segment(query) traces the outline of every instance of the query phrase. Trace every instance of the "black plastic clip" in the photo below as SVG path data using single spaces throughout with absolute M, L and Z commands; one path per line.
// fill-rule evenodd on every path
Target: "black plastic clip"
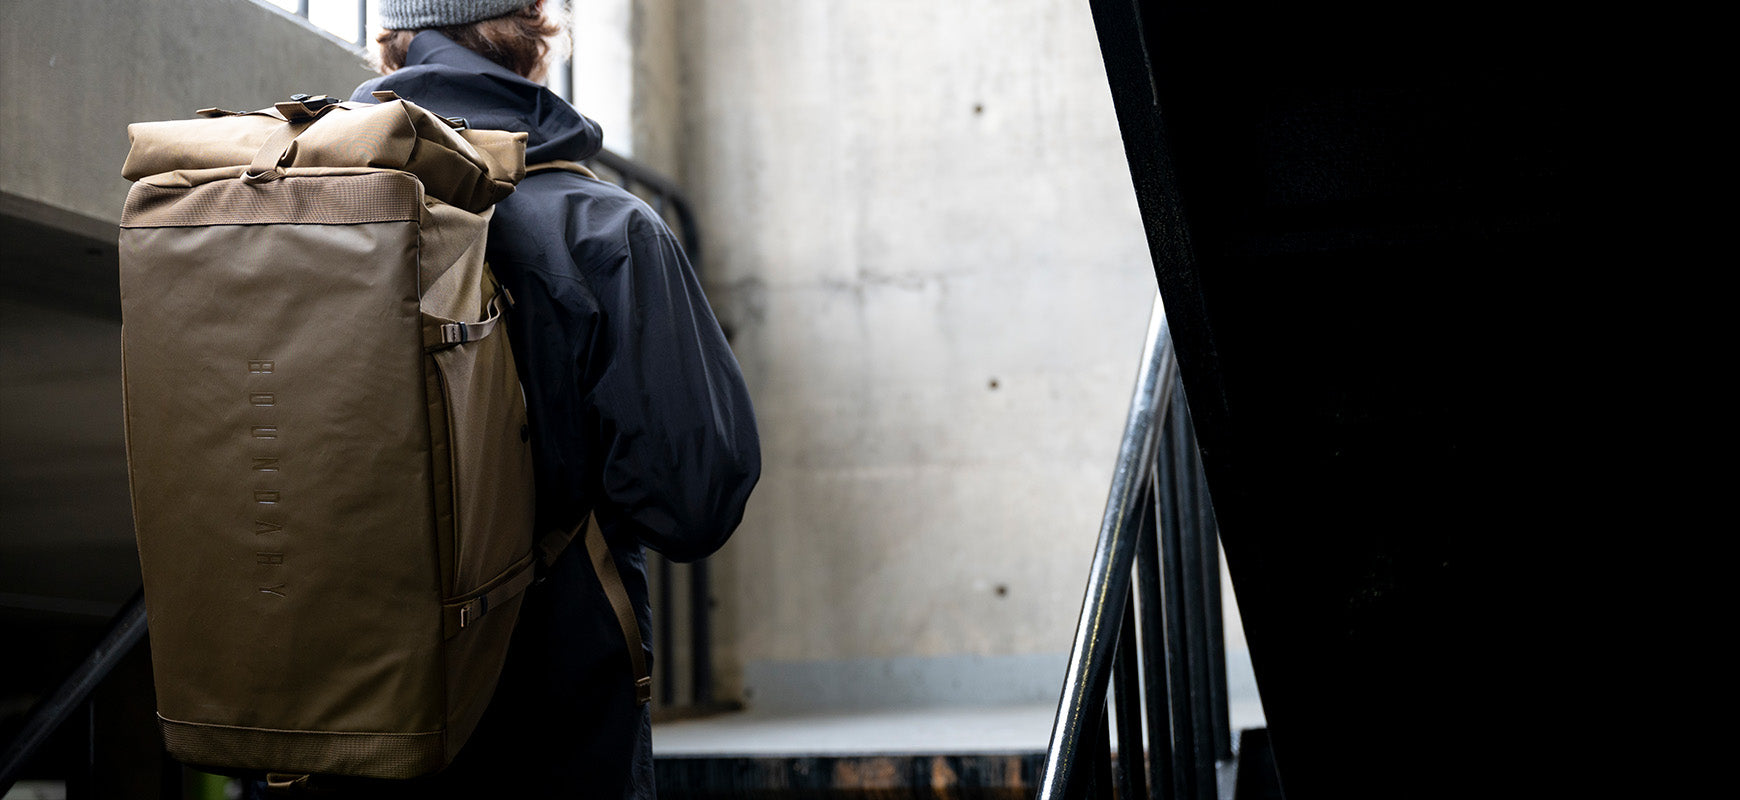
M 275 109 L 288 120 L 297 120 L 317 116 L 323 108 L 342 103 L 339 99 L 324 95 L 314 96 L 303 94 L 292 95 L 290 102 L 275 103 Z
M 342 102 L 336 98 L 324 95 L 317 96 L 313 96 L 306 94 L 293 94 L 291 99 L 300 103 L 306 107 L 309 111 L 317 111 L 323 107 L 337 103 Z

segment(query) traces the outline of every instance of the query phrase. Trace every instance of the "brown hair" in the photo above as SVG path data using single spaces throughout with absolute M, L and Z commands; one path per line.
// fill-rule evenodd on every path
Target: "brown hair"
M 551 21 L 544 15 L 542 3 L 535 3 L 517 11 L 493 18 L 466 24 L 434 28 L 455 42 L 530 80 L 541 80 L 546 70 L 545 58 L 550 48 L 550 39 L 561 32 L 561 26 Z M 404 66 L 410 42 L 418 30 L 385 30 L 376 39 L 379 48 L 377 69 L 385 75 Z

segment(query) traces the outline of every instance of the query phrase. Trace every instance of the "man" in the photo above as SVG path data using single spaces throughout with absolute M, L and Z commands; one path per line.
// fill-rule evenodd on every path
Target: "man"
M 486 260 L 517 301 L 507 323 L 532 421 L 540 532 L 572 527 L 593 510 L 602 524 L 647 643 L 652 641 L 643 543 L 678 561 L 699 558 L 717 550 L 738 524 L 761 467 L 754 415 L 740 371 L 685 256 L 660 217 L 632 195 L 610 184 L 558 170 L 529 175 L 494 211 Z M 653 797 L 649 710 L 637 702 L 623 633 L 578 540 L 527 594 L 501 682 L 482 722 L 451 768 L 432 778 L 372 791 L 419 797 Z M 385 76 L 358 87 L 354 99 L 371 102 L 370 91 L 385 89 L 444 116 L 465 118 L 470 126 L 528 132 L 527 162 L 583 161 L 601 149 L 601 129 L 533 80 L 541 79 L 551 26 L 538 0 L 382 0 L 381 60 Z

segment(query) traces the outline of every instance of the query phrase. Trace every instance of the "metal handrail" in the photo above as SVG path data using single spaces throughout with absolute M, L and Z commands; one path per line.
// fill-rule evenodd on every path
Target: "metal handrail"
M 1131 402 L 1037 796 L 1043 800 L 1116 794 L 1121 798 L 1215 798 L 1217 761 L 1232 756 L 1226 697 L 1224 644 L 1220 634 L 1218 553 L 1213 518 L 1162 303 L 1156 299 L 1141 370 Z M 1121 747 L 1114 767 L 1110 751 L 1114 720 Z M 1107 690 L 1114 682 L 1118 702 L 1113 714 L 1107 714 Z
M 90 654 L 61 684 L 52 695 L 38 705 L 0 758 L 0 796 L 4 796 L 17 781 L 23 768 L 35 753 L 80 706 L 98 686 L 146 635 L 146 616 L 142 588 L 132 596 L 112 619 L 107 630 Z
M 602 166 L 619 177 L 619 185 L 633 193 L 637 187 L 644 187 L 653 199 L 652 206 L 663 217 L 667 210 L 674 214 L 681 242 L 698 278 L 703 274 L 701 245 L 699 227 L 693 207 L 674 180 L 644 165 L 609 150 L 601 150 L 587 163 Z
M 1169 404 L 1176 366 L 1163 306 L 1157 298 L 1152 311 L 1145 355 L 1130 408 L 1092 564 L 1041 783 L 1041 798 L 1061 797 L 1076 768 L 1079 747 L 1090 727 L 1101 728 L 1113 652 L 1119 639 L 1118 630 L 1129 595 L 1130 580 L 1144 505 L 1140 502 L 1161 420 Z

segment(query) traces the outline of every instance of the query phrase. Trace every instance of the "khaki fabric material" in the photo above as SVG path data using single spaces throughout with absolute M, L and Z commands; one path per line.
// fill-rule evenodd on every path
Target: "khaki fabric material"
M 141 178 L 136 184 L 168 188 L 186 188 L 239 177 L 246 172 L 248 164 L 201 169 L 174 170 Z M 300 167 L 286 170 L 286 177 L 324 177 L 376 173 L 384 170 L 364 167 Z
M 297 183 L 296 191 L 263 191 L 260 187 L 231 180 L 206 183 L 181 188 L 140 184 L 129 192 L 120 223 L 122 227 L 169 227 L 232 224 L 347 224 L 396 221 L 419 221 L 424 213 L 421 186 L 411 175 L 395 171 L 374 171 L 318 178 L 298 176 L 285 179 Z M 448 223 L 459 231 L 440 235 L 440 241 L 456 241 L 468 235 L 465 244 L 470 245 L 478 235 L 478 225 L 457 221 Z M 457 262 L 457 256 L 441 259 L 452 254 L 437 251 L 437 263 Z
M 193 765 L 229 770 L 243 769 L 267 772 L 350 774 L 369 771 L 382 778 L 410 778 L 436 770 L 443 764 L 444 737 L 440 731 L 418 734 L 330 733 L 273 730 L 194 724 L 159 718 L 166 746 L 182 760 Z
M 495 688 L 533 558 L 533 482 L 526 413 L 509 342 L 501 326 L 473 326 L 474 339 L 428 352 L 423 341 L 430 320 L 483 323 L 499 288 L 482 259 L 490 204 L 523 175 L 523 134 L 454 130 L 446 121 L 397 100 L 386 105 L 330 109 L 297 137 L 285 176 L 248 184 L 240 174 L 282 119 L 266 112 L 134 127 L 128 175 L 141 178 L 129 195 L 120 233 L 123 361 L 129 468 L 163 732 L 172 755 L 190 763 L 229 770 L 402 778 L 433 771 L 448 763 L 471 733 Z M 479 599 L 460 630 L 448 635 L 449 608 Z
M 423 310 L 434 315 L 459 321 L 470 321 L 478 318 L 488 297 L 484 290 L 484 240 L 493 207 L 480 214 L 473 214 L 438 201 L 429 201 L 422 210 L 421 225 L 423 232 L 420 281 Z M 493 276 L 487 282 L 494 285 Z
M 350 104 L 330 107 L 295 138 L 292 156 L 284 166 L 288 169 L 318 167 L 368 167 L 403 170 L 419 177 L 428 195 L 471 212 L 479 212 L 508 195 L 525 173 L 523 164 L 526 134 L 503 131 L 457 130 L 447 120 L 406 101 L 396 100 L 376 105 Z M 135 181 L 164 173 L 181 172 L 186 180 L 220 176 L 209 171 L 253 164 L 267 144 L 292 125 L 274 110 L 219 117 L 138 123 L 129 126 L 130 149 L 122 174 Z
M 345 226 L 303 225 L 131 228 L 121 231 L 123 331 L 128 438 L 135 516 L 152 634 L 160 713 L 173 720 L 276 729 L 418 732 L 442 728 L 437 697 L 440 640 L 415 623 L 439 612 L 439 597 L 430 591 L 434 557 L 428 491 L 431 467 L 419 363 L 423 359 L 414 272 L 417 232 L 414 222 Z M 235 642 L 234 652 L 214 653 L 213 642 Z

